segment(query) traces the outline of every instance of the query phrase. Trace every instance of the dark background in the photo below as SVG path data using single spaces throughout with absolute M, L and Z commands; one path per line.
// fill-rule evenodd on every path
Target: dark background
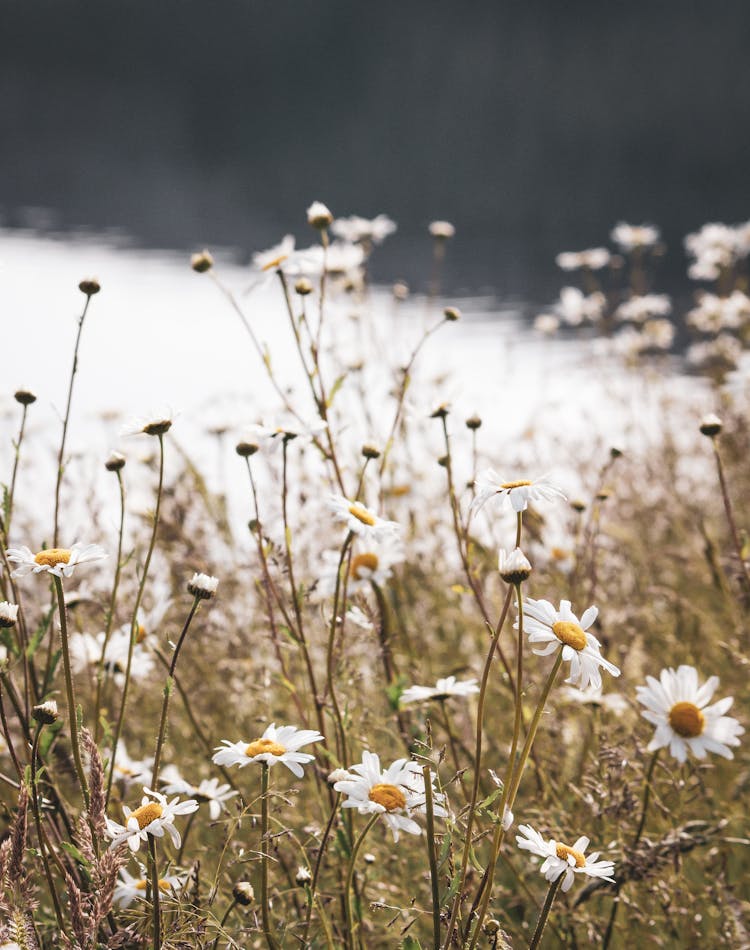
M 740 221 L 750 217 L 747 186 L 750 151 L 749 3 L 744 0 L 619 2 L 422 0 L 275 0 L 0 0 L 0 207 L 5 225 L 45 224 L 55 228 L 125 229 L 139 245 L 185 248 L 235 246 L 241 259 L 291 230 L 306 244 L 304 209 L 313 198 L 324 200 L 336 214 L 388 212 L 400 225 L 399 232 L 377 253 L 375 275 L 426 284 L 429 247 L 424 228 L 434 217 L 452 220 L 458 233 L 449 251 L 447 281 L 452 290 L 492 288 L 500 294 L 544 300 L 558 283 L 554 253 L 603 243 L 616 220 L 659 223 L 671 250 L 666 265 L 673 275 L 684 271 L 681 236 L 708 220 Z M 49 209 L 47 217 L 30 213 L 28 207 Z

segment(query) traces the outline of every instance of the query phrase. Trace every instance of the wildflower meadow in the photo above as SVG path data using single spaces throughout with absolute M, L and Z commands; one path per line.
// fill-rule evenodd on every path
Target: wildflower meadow
M 448 221 L 433 221 L 424 237 L 432 257 L 423 295 L 398 282 L 386 293 L 369 280 L 370 260 L 397 229 L 390 217 L 338 217 L 317 200 L 300 217 L 311 245 L 300 249 L 291 234 L 255 256 L 239 282 L 225 279 L 219 254 L 198 250 L 183 267 L 214 303 L 198 351 L 218 320 L 236 325 L 249 380 L 264 395 L 215 422 L 204 442 L 186 440 L 187 413 L 145 405 L 140 419 L 110 421 L 111 454 L 70 452 L 85 411 L 75 388 L 89 370 L 81 346 L 108 286 L 77 273 L 80 307 L 63 360 L 71 368 L 65 393 L 16 388 L 11 365 L 2 376 L 13 402 L 2 459 L 0 541 L 0 948 L 214 948 L 416 948 L 750 947 L 748 790 L 750 550 L 748 391 L 750 225 L 710 224 L 688 237 L 684 297 L 659 291 L 659 262 L 667 250 L 655 225 L 617 224 L 606 246 L 558 255 L 567 287 L 522 330 L 540 345 L 587 346 L 587 375 L 627 380 L 625 402 L 639 422 L 622 440 L 585 422 L 552 425 L 541 407 L 522 436 L 512 424 L 520 405 L 494 380 L 499 398 L 481 414 L 464 412 L 451 352 L 466 323 L 461 304 L 442 294 L 442 265 L 460 235 Z M 213 437 L 232 446 L 223 494 L 207 478 Z M 267 345 L 256 318 L 261 293 L 285 335 L 283 354 Z M 53 400 L 61 416 L 42 430 L 34 415 Z

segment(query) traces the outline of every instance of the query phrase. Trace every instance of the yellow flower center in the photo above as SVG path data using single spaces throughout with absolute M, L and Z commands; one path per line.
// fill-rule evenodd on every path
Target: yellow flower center
M 513 489 L 519 487 L 529 486 L 533 483 L 529 480 L 518 480 L 500 484 L 501 489 L 506 490 Z
M 583 650 L 587 643 L 585 632 L 578 624 L 566 621 L 557 621 L 552 626 L 552 630 L 556 637 L 563 643 L 571 647 L 577 651 Z
M 562 561 L 569 557 L 571 553 L 570 551 L 560 547 L 554 546 L 550 549 L 550 553 L 553 559 L 557 561 Z
M 135 884 L 134 888 L 139 891 L 145 891 L 148 884 L 147 879 L 142 879 Z M 163 879 L 159 879 L 159 889 L 163 891 L 168 891 L 170 888 L 170 884 L 167 880 Z
M 282 254 L 270 261 L 262 267 L 262 271 L 267 271 L 272 269 L 276 269 L 283 261 L 287 259 L 288 254 Z
M 375 517 L 371 514 L 361 505 L 356 503 L 347 508 L 350 514 L 362 523 L 368 526 L 373 526 L 377 523 Z
M 573 858 L 577 867 L 585 867 L 586 863 L 585 856 L 580 852 L 563 844 L 556 844 L 556 853 L 558 858 L 565 861 L 570 857 Z
M 705 718 L 701 710 L 691 702 L 678 702 L 670 709 L 668 720 L 671 727 L 678 735 L 684 738 L 693 738 L 702 734 L 705 727 Z
M 147 633 L 145 628 L 142 624 L 138 624 L 135 640 L 136 644 L 141 644 L 146 637 Z
M 71 556 L 71 550 L 67 549 L 52 548 L 37 553 L 34 558 L 36 564 L 50 567 L 54 567 L 61 563 L 68 564 Z
M 281 745 L 268 738 L 259 738 L 248 744 L 245 750 L 245 754 L 249 757 L 254 757 L 264 753 L 279 756 L 283 755 L 287 750 Z
M 406 799 L 402 791 L 395 785 L 383 783 L 373 785 L 368 794 L 369 799 L 385 808 L 387 812 L 393 812 L 404 808 L 406 804 Z
M 138 823 L 139 829 L 142 830 L 153 821 L 161 817 L 163 813 L 163 809 L 161 805 L 155 802 L 151 802 L 137 808 L 131 813 L 130 817 L 135 818 Z
M 376 571 L 378 567 L 378 556 L 372 552 L 367 552 L 356 555 L 352 560 L 350 572 L 353 579 L 360 579 L 363 577 L 362 570 L 366 570 L 372 572 Z

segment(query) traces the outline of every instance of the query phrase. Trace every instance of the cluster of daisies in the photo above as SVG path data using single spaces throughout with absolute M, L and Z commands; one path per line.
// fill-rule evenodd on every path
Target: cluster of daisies
M 726 715 L 732 704 L 732 697 L 712 702 L 719 680 L 715 676 L 700 685 L 697 671 L 691 666 L 663 670 L 658 680 L 651 676 L 636 691 L 645 718 L 657 728 L 648 750 L 666 748 L 682 764 L 690 753 L 703 759 L 710 751 L 730 759 L 744 731 L 738 721 Z M 369 816 L 381 816 L 397 842 L 402 832 L 418 836 L 423 830 L 415 818 L 426 812 L 429 797 L 435 817 L 448 817 L 447 800 L 432 769 L 423 769 L 414 761 L 401 757 L 385 768 L 376 752 L 364 751 L 361 762 L 331 772 L 329 779 L 343 806 Z M 165 768 L 160 792 L 145 785 L 149 773 L 147 763 L 129 760 L 123 745 L 118 754 L 114 774 L 142 784 L 144 795 L 137 808 L 123 807 L 123 823 L 107 818 L 107 832 L 113 848 L 126 844 L 134 855 L 147 839 L 168 836 L 177 849 L 182 841 L 174 819 L 195 813 L 204 802 L 213 821 L 238 792 L 214 778 L 194 785 L 184 779 L 173 765 Z M 588 607 L 579 619 L 566 599 L 557 608 L 549 601 L 523 598 L 523 629 L 536 656 L 555 655 L 569 667 L 566 682 L 585 696 L 602 697 L 602 670 L 616 677 L 621 671 L 602 655 L 600 642 L 590 630 L 597 618 L 597 607 Z M 347 530 L 347 542 L 355 541 L 361 546 L 351 553 L 351 583 L 386 583 L 392 567 L 403 557 L 397 523 L 384 519 L 358 501 L 332 495 L 329 508 Z M 223 740 L 212 756 L 215 765 L 228 768 L 259 764 L 268 769 L 281 762 L 299 780 L 315 756 L 304 748 L 325 740 L 321 732 L 273 723 L 257 738 L 237 741 Z M 518 846 L 543 860 L 539 871 L 551 882 L 560 880 L 563 891 L 570 889 L 577 873 L 613 882 L 614 864 L 586 852 L 590 839 L 581 836 L 572 846 L 544 837 L 528 825 L 519 825 Z M 107 556 L 99 546 L 76 543 L 69 549 L 47 549 L 34 553 L 24 546 L 7 550 L 8 561 L 17 565 L 13 577 L 46 572 L 60 579 L 70 576 L 79 565 L 95 562 Z M 519 516 L 530 503 L 565 497 L 548 479 L 506 481 L 490 468 L 477 477 L 472 515 L 493 498 L 505 499 Z M 476 679 L 440 678 L 434 687 L 414 685 L 402 692 L 400 704 L 465 698 L 480 691 Z M 530 575 L 531 566 L 519 549 L 500 554 L 499 571 L 507 581 L 518 585 Z M 123 907 L 142 895 L 146 888 L 145 874 L 135 878 L 123 870 L 114 900 Z M 215 593 L 218 580 L 196 573 L 187 588 L 196 597 L 209 598 Z M 17 605 L 1 603 L 0 624 L 11 627 L 17 621 Z M 178 875 L 159 880 L 160 890 L 177 891 L 184 882 Z M 120 638 L 126 644 L 132 634 L 128 627 Z M 101 654 L 102 644 L 97 638 L 92 652 Z M 113 650 L 122 650 L 115 636 Z M 341 569 L 341 558 L 336 563 L 336 577 Z M 324 589 L 330 594 L 330 578 Z

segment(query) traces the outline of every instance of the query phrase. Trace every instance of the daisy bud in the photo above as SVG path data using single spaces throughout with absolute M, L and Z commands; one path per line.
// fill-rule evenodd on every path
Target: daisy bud
M 105 462 L 105 469 L 112 472 L 120 471 L 126 465 L 126 460 L 124 456 L 117 452 L 112 452 Z
M 313 292 L 313 286 L 310 280 L 305 277 L 300 277 L 295 284 L 295 290 L 298 295 L 305 296 Z
M 307 208 L 307 215 L 308 223 L 314 228 L 318 230 L 325 230 L 332 224 L 333 220 L 332 214 L 326 205 L 319 201 L 315 201 Z
M 14 397 L 16 401 L 22 405 L 27 406 L 33 404 L 37 398 L 35 394 L 28 390 L 24 389 L 20 389 L 15 392 Z
M 586 508 L 586 503 L 579 499 L 575 499 L 570 503 L 572 509 L 579 513 L 583 512 Z
M 236 446 L 235 451 L 239 456 L 247 458 L 252 456 L 259 450 L 259 446 L 255 443 L 240 441 Z
M 253 887 L 249 882 L 243 881 L 234 885 L 232 892 L 234 900 L 242 906 L 249 906 L 253 903 L 255 896 Z
M 449 408 L 447 404 L 443 403 L 438 406 L 430 415 L 430 418 L 445 418 L 449 413 Z
M 363 855 L 363 858 L 366 864 L 371 864 L 375 863 L 376 859 L 375 855 L 369 852 L 368 852 Z
M 45 725 L 50 725 L 58 719 L 58 709 L 56 701 L 52 700 L 33 706 L 32 715 L 36 722 Z
M 0 602 L 0 628 L 12 628 L 16 623 L 19 606 L 6 601 Z
M 101 287 L 97 278 L 92 277 L 82 280 L 79 284 L 79 290 L 89 298 L 94 295 L 100 292 Z
M 448 322 L 454 322 L 458 321 L 461 317 L 461 312 L 458 308 L 452 307 L 448 307 L 443 310 L 444 319 Z
M 213 267 L 214 261 L 212 256 L 208 250 L 204 249 L 203 251 L 195 253 L 191 256 L 191 268 L 198 273 L 203 273 L 207 272 Z
M 517 585 L 527 580 L 530 575 L 532 570 L 532 566 L 519 547 L 517 547 L 507 555 L 504 549 L 500 549 L 499 556 L 498 566 L 501 577 L 509 584 Z
M 392 293 L 395 300 L 399 301 L 403 301 L 407 299 L 409 295 L 409 286 L 403 281 L 398 281 L 393 284 Z
M 203 573 L 194 573 L 194 574 L 187 586 L 188 592 L 198 599 L 211 599 L 215 593 L 219 582 L 217 578 Z
M 493 918 L 487 920 L 483 928 L 485 933 L 489 935 L 494 935 L 500 932 L 501 928 L 501 925 L 499 921 Z
M 465 424 L 470 430 L 475 431 L 479 429 L 482 424 L 482 420 L 479 416 L 475 414 L 466 420 Z
M 450 457 L 447 455 L 443 455 L 437 459 L 437 464 L 443 468 L 447 468 L 450 460 Z
M 361 453 L 365 458 L 370 459 L 376 459 L 380 457 L 381 453 L 378 448 L 371 444 L 366 444 L 362 446 Z
M 432 237 L 438 240 L 446 240 L 453 237 L 455 234 L 455 229 L 454 225 L 446 221 L 433 221 L 429 226 L 429 232 Z
M 596 493 L 596 499 L 600 501 L 605 501 L 609 499 L 612 495 L 612 489 L 608 487 L 604 486 Z
M 309 884 L 312 879 L 312 875 L 308 868 L 301 866 L 297 870 L 295 877 L 296 884 L 301 887 L 307 884 Z
M 712 413 L 712 414 L 705 415 L 701 421 L 699 429 L 702 434 L 708 437 L 713 438 L 719 434 L 722 430 L 723 424 L 721 419 L 716 415 Z

